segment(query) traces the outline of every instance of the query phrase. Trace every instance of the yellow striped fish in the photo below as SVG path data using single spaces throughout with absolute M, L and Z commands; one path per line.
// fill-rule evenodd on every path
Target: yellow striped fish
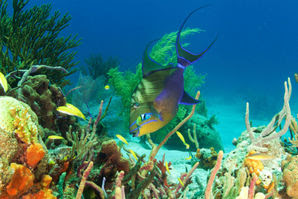
M 178 179 L 179 183 L 183 186 L 181 187 L 184 187 L 184 184 L 180 178 L 179 176 Z
M 134 151 L 130 149 L 129 150 L 129 151 L 136 160 L 138 160 L 138 159 Z
M 120 134 L 116 134 L 116 137 L 124 143 L 128 145 L 128 143 L 126 139 L 122 136 Z
M 189 144 L 186 143 L 184 138 L 182 134 L 178 131 L 176 133 L 177 135 L 186 147 L 186 149 L 190 149 L 188 148 L 190 147 Z
M 0 72 L 0 83 L 1 85 L 4 90 L 5 93 L 8 89 L 8 85 L 7 80 L 4 75 L 4 74 Z
M 168 166 L 168 162 L 166 160 L 165 163 L 166 171 L 170 174 L 171 174 Z
M 60 140 L 65 139 L 61 136 L 53 135 L 48 136 L 48 139 L 53 140 Z
M 191 160 L 192 158 L 192 156 L 187 157 L 189 158 L 184 158 L 187 160 Z
M 85 120 L 86 119 L 82 112 L 76 107 L 73 105 L 68 103 L 67 102 L 65 106 L 60 106 L 56 109 L 57 111 L 65 114 L 79 117 Z

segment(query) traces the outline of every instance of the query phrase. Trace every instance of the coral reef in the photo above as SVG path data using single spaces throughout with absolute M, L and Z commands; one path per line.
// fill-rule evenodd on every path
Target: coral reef
M 131 143 L 121 144 L 106 136 L 106 131 L 113 131 L 110 135 L 121 133 L 125 134 L 127 129 L 119 130 L 120 122 L 127 123 L 131 95 L 135 87 L 142 77 L 141 64 L 138 64 L 136 73 L 119 71 L 117 60 L 110 58 L 105 62 L 100 55 L 95 55 L 86 60 L 88 72 L 88 76 L 81 75 L 78 85 L 64 96 L 60 88 L 68 82 L 63 78 L 74 71 L 73 53 L 68 51 L 79 44 L 75 37 L 58 38 L 59 33 L 68 25 L 70 18 L 67 14 L 60 18 L 60 13 L 56 12 L 51 16 L 51 9 L 49 5 L 36 6 L 26 10 L 27 0 L 13 0 L 12 17 L 8 14 L 6 1 L 0 1 L 0 13 L 3 19 L 0 25 L 1 57 L 1 71 L 5 73 L 9 81 L 9 87 L 3 86 L 5 92 L 1 89 L 0 105 L 0 199 L 20 198 L 47 199 L 100 198 L 132 199 L 145 198 L 203 198 L 207 199 L 276 198 L 298 198 L 298 170 L 297 143 L 298 127 L 296 119 L 291 115 L 290 102 L 292 87 L 289 79 L 285 84 L 284 103 L 282 108 L 266 126 L 253 127 L 249 119 L 250 112 L 248 102 L 246 106 L 245 122 L 246 130 L 234 142 L 236 149 L 225 155 L 219 134 L 214 127 L 217 122 L 216 116 L 209 117 L 204 102 L 190 106 L 180 106 L 177 115 L 169 125 L 154 134 L 145 136 L 150 153 L 148 157 Z M 150 56 L 162 64 L 176 63 L 175 39 L 177 32 L 166 35 L 153 46 Z M 188 66 L 185 72 L 185 88 L 192 96 L 197 92 L 196 98 L 198 101 L 200 93 L 196 91 L 204 82 L 205 75 L 197 75 L 194 67 Z M 59 115 L 57 107 L 66 105 L 66 96 L 86 113 L 89 121 L 78 122 L 74 117 Z M 189 156 L 173 161 L 167 161 L 165 154 L 160 161 L 157 155 L 165 144 L 184 150 L 190 143 Z M 181 36 L 202 32 L 200 29 L 186 29 Z M 177 145 L 178 136 L 173 136 L 179 130 L 181 135 L 184 145 Z M 289 129 L 291 138 L 282 141 L 280 137 L 285 136 Z M 203 172 L 206 186 L 199 176 Z M 107 77 L 111 88 L 105 88 Z M 196 151 L 195 157 L 191 151 Z M 111 99 L 114 94 L 118 96 Z
M 214 167 L 216 163 L 218 154 L 214 149 L 214 148 L 211 147 L 210 149 L 204 149 L 206 148 L 199 149 L 198 147 L 195 157 L 199 160 L 200 164 L 199 167 L 205 169 L 210 169 Z
M 298 166 L 297 168 L 298 162 L 298 156 L 289 156 L 282 162 L 283 178 L 284 182 L 285 180 L 286 187 L 286 191 L 287 195 L 293 198 L 297 198 L 298 196 Z
M 12 133 L 16 134 L 17 138 L 19 139 L 23 142 L 29 145 L 37 142 L 38 140 L 37 136 L 38 132 L 38 119 L 36 115 L 31 109 L 28 105 L 15 99 L 11 97 L 1 97 L 0 104 L 0 128 L 4 130 L 5 132 Z
M 13 0 L 13 9 L 12 16 L 9 14 L 6 1 L 1 1 L 0 6 L 0 13 L 2 21 L 0 30 L 1 30 L 0 38 L 1 44 L 1 70 L 5 75 L 14 70 L 27 69 L 33 64 L 41 64 L 61 66 L 70 71 L 76 63 L 73 60 L 76 53 L 68 51 L 78 46 L 80 41 L 75 37 L 77 36 L 57 37 L 62 30 L 69 25 L 71 18 L 67 13 L 60 18 L 61 12 L 57 11 L 51 16 L 52 11 L 50 5 L 33 6 L 32 8 L 26 9 L 25 8 L 29 1 L 21 0 Z M 52 82 L 57 83 L 62 86 L 68 82 L 63 78 L 66 74 L 60 73 L 50 72 L 49 76 Z M 75 71 L 71 71 L 69 74 Z
M 61 91 L 61 89 L 54 84 L 50 84 L 50 81 L 48 80 L 46 75 L 36 75 L 34 76 L 28 76 L 26 80 L 22 85 L 16 88 L 10 89 L 7 94 L 16 98 L 28 104 L 38 117 L 39 119 L 39 123 L 42 127 L 53 131 L 65 133 L 68 131 L 69 125 L 74 125 L 75 120 L 74 117 L 63 117 L 59 116 L 56 112 L 56 108 L 66 104 L 66 99 Z
M 38 119 L 35 113 L 30 108 L 28 105 L 11 97 L 1 97 L 0 100 L 0 135 L 1 139 L 0 162 L 1 173 L 0 177 L 0 198 L 24 198 L 28 198 L 27 193 L 32 190 L 34 194 L 45 194 L 50 198 L 54 198 L 50 189 L 42 190 L 44 188 L 39 184 L 43 182 L 41 176 L 46 175 L 46 169 L 40 169 L 39 164 L 43 165 L 47 161 L 47 157 L 45 155 L 47 152 L 40 138 L 38 124 Z M 46 191 L 46 194 L 41 192 Z
M 294 173 L 291 173 L 291 178 L 288 172 L 296 172 L 292 169 L 297 166 L 297 160 L 289 158 L 281 164 L 281 160 L 285 159 L 287 154 L 281 144 L 280 137 L 288 130 L 291 118 L 292 118 L 289 103 L 292 89 L 290 79 L 285 84 L 284 105 L 281 111 L 273 117 L 272 121 L 267 126 L 255 127 L 251 127 L 249 119 L 248 103 L 246 113 L 245 122 L 247 130 L 237 139 L 236 149 L 235 149 L 227 155 L 223 161 L 222 166 L 217 177 L 216 183 L 213 190 L 214 198 L 240 198 L 268 198 L 272 196 L 275 198 L 289 198 L 290 194 L 295 194 L 292 190 L 296 186 L 295 181 Z M 284 119 L 285 121 L 281 127 L 279 132 L 276 132 L 276 125 L 279 127 Z M 249 158 L 255 155 L 259 155 L 259 158 Z M 285 185 L 282 181 L 283 177 L 287 182 Z M 280 168 L 283 164 L 283 172 Z M 290 166 L 288 171 L 286 166 Z M 270 156 L 270 160 L 266 158 Z
M 6 187 L 6 191 L 9 196 L 14 197 L 21 197 L 19 196 L 26 192 L 33 186 L 34 176 L 30 170 L 26 167 L 22 165 L 19 165 L 15 163 L 11 163 L 10 167 L 14 170 L 13 176 L 12 177 L 9 183 Z

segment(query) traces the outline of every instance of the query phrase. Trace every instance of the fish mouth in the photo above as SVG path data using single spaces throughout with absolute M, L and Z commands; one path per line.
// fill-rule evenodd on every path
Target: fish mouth
M 134 129 L 130 130 L 130 133 L 133 134 L 133 137 L 138 137 L 140 132 L 140 128 L 143 126 L 148 124 L 152 122 L 156 122 L 157 121 L 156 119 L 152 119 L 152 118 L 153 117 L 149 118 L 141 122 L 142 123 L 138 125 L 137 122 L 137 120 L 136 120 L 130 125 L 130 129 L 132 128 Z M 140 114 L 140 117 L 143 118 L 147 115 L 145 114 L 147 114 L 149 113 L 144 113 L 144 114 Z M 135 127 L 135 128 L 132 127 L 136 126 Z

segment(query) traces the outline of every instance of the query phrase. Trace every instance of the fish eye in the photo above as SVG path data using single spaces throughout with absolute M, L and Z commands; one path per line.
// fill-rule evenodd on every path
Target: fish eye
M 135 102 L 133 105 L 134 108 L 137 108 L 141 105 L 137 102 Z

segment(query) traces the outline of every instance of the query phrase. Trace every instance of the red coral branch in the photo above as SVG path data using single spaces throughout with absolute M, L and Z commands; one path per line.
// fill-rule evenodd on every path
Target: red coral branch
M 210 197 L 212 190 L 212 185 L 215 178 L 216 174 L 220 167 L 223 156 L 223 151 L 219 151 L 216 164 L 211 173 L 211 175 L 208 181 L 208 182 L 205 193 L 205 199 L 210 199 Z
M 86 181 L 93 166 L 93 161 L 90 161 L 90 162 L 87 168 L 84 172 L 80 183 L 78 191 L 76 197 L 76 199 L 81 199 L 82 194 L 85 186 Z

